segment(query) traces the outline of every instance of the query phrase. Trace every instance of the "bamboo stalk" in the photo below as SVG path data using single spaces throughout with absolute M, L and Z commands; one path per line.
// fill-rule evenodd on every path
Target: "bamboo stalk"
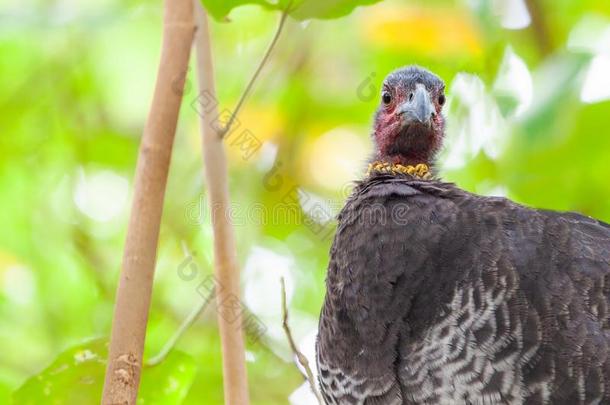
M 229 198 L 227 164 L 223 141 L 214 125 L 218 112 L 215 101 L 200 117 L 205 177 L 207 186 L 208 201 L 211 212 L 214 241 L 214 269 L 216 276 L 216 299 L 218 310 L 218 320 L 222 349 L 225 405 L 245 405 L 249 404 L 247 375 L 245 363 L 245 351 L 242 327 L 242 315 L 235 316 L 235 305 L 240 306 L 239 272 L 233 228 L 229 216 L 224 214 L 229 212 Z M 207 16 L 198 0 L 194 0 L 196 20 L 198 28 L 195 41 L 199 94 L 205 94 L 216 101 L 211 43 Z
M 145 337 L 155 266 L 160 223 L 173 142 L 182 98 L 182 94 L 194 32 L 193 5 L 191 0 L 164 0 L 163 42 L 154 95 L 141 142 L 136 170 L 132 208 L 126 239 L 121 273 L 117 292 L 109 355 L 101 404 L 135 404 L 139 386 Z

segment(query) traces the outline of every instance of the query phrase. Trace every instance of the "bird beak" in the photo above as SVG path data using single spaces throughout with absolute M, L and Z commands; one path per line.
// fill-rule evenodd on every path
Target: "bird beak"
M 422 84 L 418 84 L 410 100 L 405 101 L 398 109 L 398 114 L 404 116 L 405 124 L 408 124 L 414 122 L 420 123 L 430 127 L 432 122 L 432 119 L 436 111 L 435 108 L 430 99 L 430 95 L 426 89 Z

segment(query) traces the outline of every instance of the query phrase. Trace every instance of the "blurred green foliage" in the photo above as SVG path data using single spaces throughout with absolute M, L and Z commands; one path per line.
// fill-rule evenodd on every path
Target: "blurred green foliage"
M 247 360 L 253 404 L 283 404 L 302 383 L 281 330 L 279 276 L 286 277 L 293 333 L 309 356 L 324 291 L 323 285 L 332 225 L 325 220 L 340 207 L 353 180 L 361 176 L 370 150 L 369 128 L 383 76 L 401 65 L 416 63 L 435 71 L 447 82 L 447 147 L 438 159 L 442 176 L 469 190 L 484 194 L 504 195 L 528 205 L 561 210 L 575 210 L 610 222 L 610 100 L 610 84 L 606 78 L 610 63 L 610 3 L 606 1 L 534 0 L 530 24 L 519 7 L 522 1 L 444 0 L 387 0 L 334 21 L 291 19 L 240 118 L 237 133 L 247 129 L 263 145 L 249 156 L 234 138 L 227 141 L 238 253 L 243 269 L 244 305 L 257 316 L 266 333 L 248 346 Z M 162 10 L 159 2 L 8 0 L 0 4 L 0 351 L 0 403 L 6 403 L 13 392 L 15 402 L 86 403 L 84 398 L 69 397 L 80 383 L 89 384 L 92 404 L 102 385 L 104 342 L 110 332 L 114 293 L 128 218 L 137 147 L 150 102 L 159 58 Z M 153 357 L 202 298 L 200 284 L 211 272 L 211 235 L 202 174 L 194 76 L 189 70 L 166 197 L 145 357 Z M 177 351 L 159 367 L 143 370 L 142 398 L 154 403 L 217 404 L 222 402 L 221 357 L 213 305 L 178 343 Z M 279 14 L 251 4 L 230 11 L 230 22 L 212 23 L 220 109 L 233 107 L 272 35 Z M 184 246 L 195 253 L 193 277 L 183 275 Z M 96 355 L 95 361 L 78 363 L 73 356 L 87 349 Z M 300 203 L 298 216 L 279 208 L 288 201 Z M 168 380 L 176 395 L 159 394 Z M 294 394 L 292 403 L 307 403 Z

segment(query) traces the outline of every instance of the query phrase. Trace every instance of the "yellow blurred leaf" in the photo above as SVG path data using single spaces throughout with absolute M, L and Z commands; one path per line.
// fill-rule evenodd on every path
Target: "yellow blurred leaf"
M 236 163 L 245 163 L 253 157 L 256 158 L 261 149 L 263 143 L 274 138 L 283 131 L 283 121 L 277 109 L 272 106 L 263 106 L 250 104 L 246 104 L 239 114 L 238 118 L 233 127 L 230 134 L 227 134 L 225 141 L 229 160 Z
M 4 250 L 0 250 L 0 275 L 4 273 L 8 268 L 15 265 L 19 263 L 16 257 L 9 252 Z
M 433 57 L 443 57 L 468 54 L 476 56 L 482 54 L 481 36 L 475 23 L 467 12 L 457 10 L 453 7 L 439 7 L 429 8 L 418 6 L 399 6 L 395 4 L 388 4 L 372 8 L 362 20 L 363 30 L 366 39 L 374 44 L 394 50 L 411 52 Z
M 370 150 L 369 141 L 361 135 L 366 133 L 366 128 L 338 127 L 327 131 L 318 136 L 309 138 L 303 149 L 299 158 L 301 178 L 306 179 L 308 183 L 323 187 L 329 190 L 341 190 L 351 185 L 354 180 L 362 176 Z

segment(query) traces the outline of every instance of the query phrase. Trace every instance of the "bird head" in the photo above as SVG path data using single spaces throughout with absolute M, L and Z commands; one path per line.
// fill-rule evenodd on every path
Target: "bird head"
M 415 165 L 421 163 L 431 164 L 442 143 L 444 135 L 444 118 L 442 114 L 442 109 L 445 102 L 444 83 L 439 77 L 427 70 L 416 66 L 409 66 L 397 70 L 388 75 L 383 82 L 380 104 L 375 115 L 373 136 L 376 147 L 376 153 L 375 160 L 406 165 Z

